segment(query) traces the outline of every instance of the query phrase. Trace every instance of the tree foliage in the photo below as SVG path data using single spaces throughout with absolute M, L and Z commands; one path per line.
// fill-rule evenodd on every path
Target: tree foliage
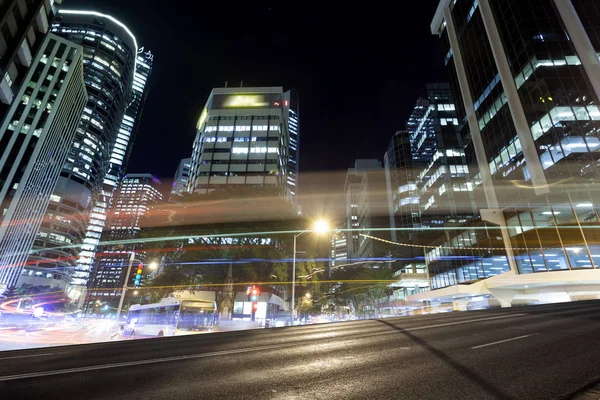
M 362 267 L 355 269 L 349 269 L 337 271 L 335 275 L 335 279 L 339 279 L 342 283 L 335 288 L 334 295 L 334 300 L 337 304 L 342 305 L 350 304 L 358 314 L 369 314 L 371 313 L 380 314 L 379 305 L 378 300 L 388 295 L 392 290 L 389 286 L 389 282 L 393 277 L 393 269 L 389 266 L 383 266 L 378 268 L 368 267 Z
M 246 284 L 259 282 L 280 289 L 292 279 L 292 245 L 294 234 L 307 228 L 309 223 L 299 219 L 296 209 L 281 199 L 281 193 L 275 188 L 262 188 L 258 190 L 243 187 L 218 190 L 206 195 L 191 194 L 182 196 L 179 204 L 166 206 L 157 212 L 160 218 L 149 218 L 142 230 L 143 237 L 147 239 L 144 249 L 161 258 L 165 267 L 162 274 L 147 282 L 147 286 L 157 286 L 154 298 L 171 295 L 177 286 L 188 288 L 203 286 L 212 288 L 215 292 L 219 310 L 232 309 L 234 292 L 246 291 Z M 297 264 L 296 276 L 312 276 L 308 278 L 298 278 L 299 285 L 315 293 L 323 291 L 317 271 L 324 270 L 324 265 L 310 261 L 302 261 Z M 233 214 L 240 219 L 232 220 Z

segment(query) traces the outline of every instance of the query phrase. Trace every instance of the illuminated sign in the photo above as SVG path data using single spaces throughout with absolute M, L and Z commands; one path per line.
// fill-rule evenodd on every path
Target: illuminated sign
M 207 109 L 205 108 L 202 113 L 198 121 L 197 125 L 197 129 L 199 130 L 201 129 L 203 124 L 207 117 L 208 113 Z
M 231 108 L 254 107 L 265 107 L 269 105 L 268 101 L 266 100 L 264 95 L 252 94 L 254 95 L 232 95 L 226 98 L 223 104 L 223 108 Z

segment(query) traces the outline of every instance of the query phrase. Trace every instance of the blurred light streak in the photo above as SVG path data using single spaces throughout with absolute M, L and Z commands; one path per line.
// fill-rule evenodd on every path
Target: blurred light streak
M 259 237 L 281 235 L 290 235 L 305 232 L 302 230 L 292 230 L 290 231 L 275 231 L 232 233 L 197 235 L 173 236 L 167 236 L 152 238 L 140 238 L 124 240 L 107 241 L 99 243 L 97 247 L 129 244 L 176 241 L 202 239 L 240 237 L 250 237 L 254 238 Z M 389 231 L 393 230 L 400 231 L 425 231 L 429 232 L 438 230 L 441 231 L 464 231 L 465 229 L 474 230 L 490 231 L 495 229 L 500 230 L 502 226 L 492 227 L 488 226 L 484 227 L 470 227 L 466 228 L 462 226 L 460 227 L 443 227 L 417 228 L 372 228 L 350 229 L 338 229 L 337 232 L 362 231 Z M 600 226 L 585 226 L 560 226 L 560 229 L 599 229 Z M 240 248 L 240 246 L 233 244 L 220 244 L 218 245 L 207 245 L 214 249 L 235 248 Z M 85 244 L 77 244 L 73 245 L 57 246 L 50 249 L 58 250 L 63 249 L 80 248 Z M 30 254 L 47 251 L 49 248 L 43 248 L 30 251 Z M 409 244 L 400 244 L 393 242 L 389 242 L 393 244 L 398 245 L 421 247 L 428 247 Z M 525 229 L 534 228 L 533 226 L 522 226 L 521 228 Z M 162 252 L 160 248 L 152 251 Z M 175 251 L 176 249 L 169 248 L 168 251 Z M 264 245 L 263 247 L 271 247 L 271 245 Z M 378 240 L 383 240 L 375 237 L 371 237 Z M 509 225 L 504 228 L 512 228 Z M 437 246 L 428 246 L 432 248 Z
M 495 250 L 504 251 L 506 247 L 478 247 L 458 246 L 424 245 L 420 245 L 403 243 L 395 242 L 385 239 L 369 235 L 363 234 L 358 234 L 361 236 L 398 246 L 411 247 L 425 248 L 436 249 L 438 248 L 443 249 L 466 250 Z M 511 245 L 511 249 L 515 250 L 538 251 L 540 250 L 535 248 L 530 248 L 512 247 Z M 580 244 L 583 245 L 583 243 Z

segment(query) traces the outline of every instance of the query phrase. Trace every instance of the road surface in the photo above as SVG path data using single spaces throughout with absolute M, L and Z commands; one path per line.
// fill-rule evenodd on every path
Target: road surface
M 581 387 L 592 384 L 600 378 L 600 301 L 584 302 L 484 311 L 405 317 L 189 336 L 50 348 L 0 353 L 0 399 L 60 398 L 65 399 L 313 399 L 540 399 L 573 398 Z

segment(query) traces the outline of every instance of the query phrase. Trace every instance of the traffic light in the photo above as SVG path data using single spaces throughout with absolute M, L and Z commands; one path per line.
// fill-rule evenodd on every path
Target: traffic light
M 254 302 L 258 301 L 258 297 L 260 293 L 258 289 L 254 286 L 252 286 L 252 287 L 248 292 L 249 297 L 248 300 L 252 302 Z
M 257 302 L 253 302 L 252 304 L 251 321 L 255 322 L 255 318 L 258 307 L 258 303 Z
M 143 269 L 143 265 L 144 264 L 140 263 L 137 268 L 134 284 L 135 288 L 136 287 L 140 286 L 141 281 L 141 277 Z

